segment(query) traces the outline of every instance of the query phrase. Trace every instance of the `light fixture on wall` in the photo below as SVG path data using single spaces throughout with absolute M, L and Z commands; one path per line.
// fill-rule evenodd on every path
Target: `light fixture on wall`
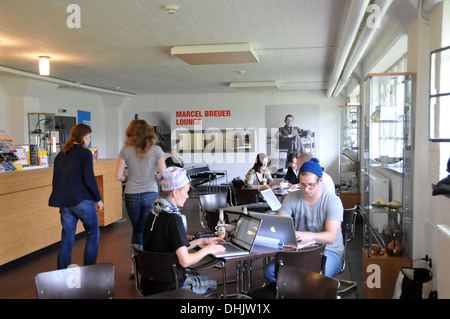
M 44 76 L 48 76 L 50 73 L 50 57 L 48 56 L 39 56 L 39 74 Z

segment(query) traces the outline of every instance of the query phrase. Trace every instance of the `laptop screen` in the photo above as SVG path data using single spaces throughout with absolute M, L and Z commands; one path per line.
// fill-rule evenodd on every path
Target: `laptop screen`
M 277 211 L 281 208 L 282 204 L 281 203 L 278 199 L 274 192 L 270 189 L 265 189 L 267 190 L 262 190 L 261 193 L 264 198 L 269 205 L 272 211 Z
M 236 244 L 249 251 L 250 251 L 252 247 L 260 226 L 261 220 L 257 218 L 246 215 L 240 215 L 236 227 L 235 232 L 231 241 Z

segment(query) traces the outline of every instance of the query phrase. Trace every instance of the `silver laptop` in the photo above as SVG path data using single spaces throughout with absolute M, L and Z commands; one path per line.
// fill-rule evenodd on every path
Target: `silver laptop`
M 272 238 L 282 242 L 284 244 L 297 245 L 297 241 L 294 227 L 292 218 L 288 216 L 276 215 L 269 214 L 265 213 L 249 212 L 250 216 L 258 218 L 262 220 L 262 224 L 258 233 L 258 237 L 263 237 Z M 258 243 L 261 238 L 257 238 Z
M 261 220 L 255 217 L 241 214 L 237 222 L 236 228 L 232 237 L 230 241 L 222 244 L 226 249 L 225 251 L 214 254 L 215 257 L 222 258 L 232 257 L 236 256 L 245 255 L 250 253 L 253 247 L 255 240 L 260 228 L 261 224 Z
M 268 205 L 269 205 L 271 210 L 274 211 L 278 211 L 281 207 L 282 205 L 278 198 L 272 190 L 273 189 L 265 189 L 260 192 L 263 197 Z
M 286 247 L 297 249 L 304 248 L 316 244 L 315 240 L 300 241 L 298 242 L 296 237 L 295 230 L 292 218 L 288 216 L 278 215 L 273 215 L 265 213 L 250 212 L 249 214 L 262 220 L 262 224 L 255 240 L 255 244 L 265 246 L 278 247 L 279 243 L 281 243 Z

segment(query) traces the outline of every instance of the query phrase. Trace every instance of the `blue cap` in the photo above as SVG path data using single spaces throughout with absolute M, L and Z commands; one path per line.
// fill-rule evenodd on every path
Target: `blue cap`
M 300 172 L 307 171 L 315 174 L 319 177 L 322 177 L 323 175 L 322 168 L 319 164 L 319 160 L 316 158 L 312 158 L 312 159 L 306 162 L 301 166 L 300 171 Z

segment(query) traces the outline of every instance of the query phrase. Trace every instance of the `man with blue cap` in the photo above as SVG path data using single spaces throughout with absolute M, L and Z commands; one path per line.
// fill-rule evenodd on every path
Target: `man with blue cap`
M 321 187 L 322 180 L 322 169 L 317 158 L 313 158 L 301 166 L 299 175 L 300 185 L 302 191 L 292 192 L 286 196 L 280 209 L 278 214 L 290 216 L 293 218 L 295 228 L 298 241 L 315 240 L 317 243 L 326 245 L 325 254 L 327 256 L 325 268 L 325 275 L 332 277 L 338 274 L 342 267 L 344 255 L 344 250 L 343 239 L 341 229 L 341 223 L 343 220 L 343 206 L 340 198 L 333 193 L 326 191 Z M 269 263 L 265 270 L 266 279 L 270 282 L 275 281 L 275 267 L 274 263 Z

